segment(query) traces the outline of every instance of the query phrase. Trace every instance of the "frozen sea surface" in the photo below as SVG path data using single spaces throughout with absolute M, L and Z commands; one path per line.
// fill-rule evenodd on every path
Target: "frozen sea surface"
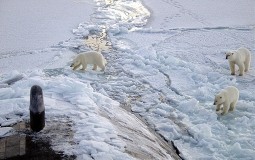
M 69 0 L 57 0 L 53 1 L 47 0 L 41 1 L 25 0 L 21 1 L 17 0 L 2 0 L 0 7 L 0 43 L 1 49 L 0 53 L 3 54 L 3 53 L 8 54 L 13 53 L 20 54 L 21 51 L 29 51 L 37 49 L 43 49 L 57 44 L 62 41 L 68 40 L 69 38 L 73 37 L 72 33 L 72 29 L 76 28 L 79 23 L 85 20 L 89 20 L 90 15 L 93 11 L 95 4 L 92 0 L 81 1 Z
M 254 142 L 255 112 L 255 103 L 254 94 L 255 84 L 254 55 L 255 51 L 254 24 L 254 0 L 222 1 L 218 0 L 210 2 L 198 1 L 179 1 L 167 0 L 144 2 L 146 7 L 139 1 L 102 1 L 98 0 L 90 21 L 85 21 L 73 30 L 74 38 L 64 41 L 53 47 L 24 53 L 17 57 L 8 55 L 0 58 L 1 68 L 5 74 L 1 76 L 1 82 L 18 77 L 23 78 L 10 86 L 3 85 L 0 91 L 1 99 L 0 107 L 4 112 L 0 113 L 0 122 L 5 123 L 7 115 L 18 114 L 24 117 L 10 118 L 17 121 L 28 116 L 29 88 L 36 83 L 44 88 L 46 111 L 49 116 L 68 115 L 74 122 L 74 139 L 77 145 L 52 146 L 56 150 L 61 150 L 68 154 L 74 154 L 80 159 L 166 159 L 177 158 L 169 149 L 170 144 L 162 144 L 161 140 L 150 131 L 152 129 L 168 143 L 173 142 L 183 159 L 253 159 L 255 155 Z M 106 72 L 92 71 L 90 67 L 86 72 L 78 71 L 74 72 L 70 70 L 69 65 L 72 59 L 78 52 L 90 50 L 90 46 L 86 46 L 84 41 L 90 34 L 108 33 L 103 38 L 111 42 L 111 50 L 102 51 L 108 62 Z M 228 64 L 225 58 L 225 51 L 238 48 L 242 46 L 247 47 L 252 53 L 251 69 L 242 77 L 230 75 Z M 223 116 L 217 114 L 213 105 L 214 95 L 223 88 L 230 85 L 236 86 L 240 92 L 240 98 L 236 110 Z M 26 67 L 25 63 L 28 58 L 39 61 Z M 6 64 L 7 60 L 14 64 L 10 67 Z M 120 106 L 132 111 L 130 114 Z M 140 121 L 137 117 L 142 118 L 145 122 Z

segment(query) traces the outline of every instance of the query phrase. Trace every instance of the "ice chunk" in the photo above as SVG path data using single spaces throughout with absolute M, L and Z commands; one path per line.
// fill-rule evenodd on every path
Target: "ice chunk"
M 13 130 L 13 128 L 11 127 L 0 127 L 0 137 L 4 137 L 4 135 L 5 135 Z
M 9 74 L 8 74 L 6 78 L 0 83 L 5 83 L 9 85 L 10 85 L 22 79 L 23 77 L 24 76 L 17 71 L 13 71 Z
M 195 99 L 193 98 L 191 99 L 190 99 L 186 101 L 181 102 L 178 107 L 179 110 L 185 113 L 189 113 L 194 112 L 195 109 L 198 103 L 199 102 Z

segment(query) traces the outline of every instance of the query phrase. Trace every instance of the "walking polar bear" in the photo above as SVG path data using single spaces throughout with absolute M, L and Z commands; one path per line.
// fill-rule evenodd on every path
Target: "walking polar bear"
M 223 115 L 227 113 L 229 112 L 227 111 L 233 111 L 235 109 L 237 101 L 238 101 L 239 97 L 239 91 L 236 87 L 230 86 L 222 90 L 215 96 L 214 105 L 217 105 L 216 110 L 216 112 L 221 110 L 220 109 L 221 105 L 223 105 L 223 112 L 221 114 Z
M 243 76 L 244 72 L 247 72 L 249 69 L 250 68 L 251 54 L 249 50 L 245 48 L 239 48 L 239 49 L 227 52 L 226 55 L 226 59 L 228 59 L 230 67 L 231 75 L 235 75 L 235 64 L 238 65 L 239 69 L 239 76 Z
M 73 67 L 73 70 L 75 70 L 79 68 L 81 66 L 82 66 L 82 70 L 86 70 L 88 64 L 93 64 L 94 66 L 93 65 L 93 70 L 97 70 L 97 67 L 100 67 L 102 70 L 103 71 L 105 70 L 105 66 L 107 62 L 101 53 L 94 51 L 90 51 L 88 52 L 80 53 L 73 61 L 70 67 Z

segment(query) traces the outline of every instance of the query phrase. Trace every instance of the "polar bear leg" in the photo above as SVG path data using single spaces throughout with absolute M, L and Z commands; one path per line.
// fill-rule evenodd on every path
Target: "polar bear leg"
M 105 70 L 105 66 L 100 67 L 103 69 L 100 71 L 104 71 Z
M 228 103 L 224 103 L 223 106 L 223 112 L 220 114 L 225 115 L 227 113 L 230 107 L 230 104 Z
M 97 65 L 102 69 L 103 72 L 105 69 L 105 64 L 104 66 L 103 62 Z
M 87 66 L 87 64 L 85 63 L 83 64 L 82 65 L 82 69 L 80 70 L 86 70 Z
M 76 66 L 72 69 L 74 70 L 78 69 L 81 65 L 82 64 L 80 64 Z
M 238 65 L 239 67 L 239 72 L 240 70 L 239 76 L 243 76 L 244 72 L 244 69 L 245 67 L 243 63 Z
M 235 63 L 233 62 L 229 62 L 230 67 L 231 75 L 235 75 Z
M 229 111 L 233 111 L 235 108 L 237 102 L 235 101 L 231 103 L 230 106 Z
M 220 111 L 220 106 L 222 105 L 217 105 L 216 109 L 216 113 L 218 111 Z
M 93 70 L 97 70 L 97 65 L 95 64 L 94 63 Z
M 250 57 L 245 61 L 244 66 L 245 64 L 245 70 L 243 71 L 247 72 L 249 70 L 250 66 L 250 61 L 251 61 Z

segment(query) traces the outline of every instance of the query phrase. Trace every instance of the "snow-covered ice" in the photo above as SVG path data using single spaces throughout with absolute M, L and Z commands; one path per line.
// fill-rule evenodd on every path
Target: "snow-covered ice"
M 76 1 L 64 0 L 55 0 L 54 2 L 49 0 L 39 1 L 27 0 L 23 1 L 15 0 L 2 0 L 0 7 L 0 38 L 1 54 L 19 53 L 22 51 L 29 51 L 37 49 L 43 49 L 55 45 L 72 37 L 72 29 L 76 28 L 77 24 L 78 24 L 84 20 L 89 20 L 90 15 L 93 11 L 94 4 L 93 0 Z
M 3 137 L 8 133 L 14 130 L 13 129 L 12 127 L 3 127 L 1 128 L 0 129 L 0 138 Z
M 40 85 L 44 90 L 46 114 L 50 117 L 62 115 L 68 116 L 74 123 L 72 127 L 74 134 L 75 145 L 52 146 L 56 150 L 61 150 L 68 154 L 74 154 L 80 159 L 170 159 L 176 157 L 166 148 L 172 146 L 167 144 L 163 145 L 161 140 L 150 131 L 152 129 L 166 141 L 175 145 L 183 159 L 253 159 L 255 155 L 255 72 L 254 68 L 255 64 L 255 23 L 255 1 L 251 0 L 222 1 L 218 0 L 208 2 L 200 0 L 195 2 L 193 1 L 157 0 L 143 1 L 144 5 L 139 1 L 106 1 L 96 0 L 94 13 L 88 13 L 90 20 L 83 21 L 77 28 L 73 28 L 74 39 L 65 40 L 57 45 L 40 50 L 33 50 L 28 52 L 20 51 L 20 54 L 1 54 L 0 63 L 2 76 L 0 80 L 3 85 L 0 89 L 0 124 L 20 121 L 28 117 L 29 91 L 31 86 L 35 84 Z M 100 32 L 105 29 L 113 49 L 102 51 L 108 62 L 105 72 L 89 71 L 84 72 L 80 71 L 74 72 L 69 68 L 72 57 L 78 52 L 89 50 L 91 49 L 84 45 L 84 38 L 93 33 Z M 246 47 L 252 51 L 251 69 L 242 77 L 230 75 L 228 63 L 225 58 L 224 52 L 230 49 L 236 49 L 242 46 Z M 240 92 L 240 97 L 235 110 L 223 116 L 217 114 L 213 105 L 214 95 L 220 90 L 230 85 L 236 86 Z M 18 77 L 21 78 L 10 85 L 4 85 L 7 80 L 12 80 Z M 135 115 L 142 118 L 146 123 L 138 119 Z M 29 59 L 32 63 L 27 63 Z
M 70 145 L 58 146 L 53 146 L 53 149 L 60 150 L 58 149 L 64 150 L 66 154 L 75 154 L 79 160 L 89 155 L 97 160 L 106 157 L 117 159 L 131 159 L 133 158 L 124 151 L 139 152 L 139 148 L 130 142 L 142 143 L 139 140 L 144 139 L 143 152 L 149 153 L 145 157 L 151 156 L 159 159 L 163 158 L 170 159 L 171 157 L 168 153 L 164 153 L 164 150 L 159 143 L 154 135 L 148 131 L 148 128 L 138 119 L 133 115 L 127 112 L 123 109 L 119 107 L 119 103 L 97 92 L 96 93 L 89 83 L 83 83 L 71 78 L 63 76 L 55 77 L 44 77 L 38 73 L 32 74 L 5 89 L 1 89 L 1 95 L 8 95 L 8 98 L 4 97 L 1 97 L 1 112 L 1 125 L 2 127 L 6 126 L 6 122 L 9 125 L 16 123 L 18 120 L 9 116 L 10 120 L 4 120 L 7 115 L 12 115 L 14 118 L 18 111 L 19 116 L 20 114 L 25 120 L 28 116 L 29 96 L 30 86 L 35 85 L 40 85 L 44 92 L 44 97 L 46 117 L 67 116 L 76 123 L 72 128 L 75 133 L 74 136 L 74 140 L 77 144 L 77 146 Z M 160 158 L 152 154 L 154 152 L 148 144 L 152 145 L 162 152 Z M 126 134 L 130 128 L 130 135 Z M 7 107 L 8 104 L 12 104 L 12 106 Z M 140 134 L 134 136 L 134 133 Z M 145 139 L 150 136 L 149 140 Z

